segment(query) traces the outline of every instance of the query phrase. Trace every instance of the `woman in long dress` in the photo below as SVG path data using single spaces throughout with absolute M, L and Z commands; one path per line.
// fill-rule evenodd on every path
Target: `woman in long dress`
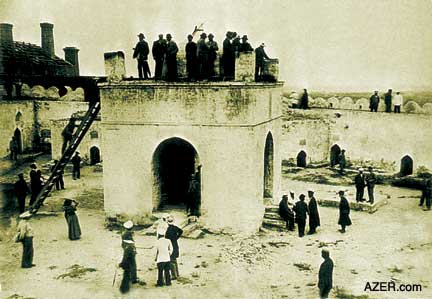
M 29 211 L 23 213 L 19 216 L 21 220 L 18 225 L 16 238 L 15 241 L 23 243 L 23 250 L 21 266 L 23 268 L 30 268 L 34 266 L 33 261 L 33 256 L 34 252 L 33 245 L 33 231 L 28 220 L 32 217 Z
M 68 231 L 69 239 L 72 240 L 76 240 L 80 239 L 81 233 L 81 231 L 79 223 L 78 218 L 75 212 L 77 208 L 78 204 L 75 200 L 65 199 L 63 207 L 64 213 L 65 211 L 65 216 L 68 226 Z

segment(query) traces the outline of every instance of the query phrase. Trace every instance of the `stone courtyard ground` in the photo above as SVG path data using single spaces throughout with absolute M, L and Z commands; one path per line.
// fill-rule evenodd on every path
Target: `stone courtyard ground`
M 138 276 L 147 285 L 134 285 L 127 295 L 121 296 L 118 290 L 122 271 L 117 271 L 116 281 L 112 287 L 116 266 L 121 258 L 120 236 L 117 231 L 106 229 L 103 210 L 102 173 L 94 171 L 94 167 L 84 167 L 81 181 L 72 181 L 68 172 L 65 176 L 66 190 L 54 191 L 39 214 L 31 220 L 35 235 L 34 242 L 36 267 L 29 269 L 20 269 L 21 245 L 11 241 L 16 228 L 16 214 L 2 213 L 0 228 L 0 268 L 1 298 L 216 298 L 317 298 L 317 274 L 321 260 L 320 253 L 322 248 L 328 248 L 335 265 L 331 298 L 432 298 L 432 286 L 430 272 L 432 264 L 432 212 L 426 212 L 417 207 L 420 191 L 381 185 L 377 186 L 377 196 L 387 198 L 389 203 L 374 213 L 351 211 L 353 225 L 348 228 L 346 234 L 339 234 L 337 225 L 338 209 L 331 207 L 319 207 L 322 226 L 316 235 L 299 238 L 292 232 L 261 232 L 251 236 L 216 234 L 207 234 L 201 239 L 180 239 L 180 278 L 171 287 L 155 288 L 157 271 L 154 261 L 155 249 L 137 249 Z M 68 241 L 66 221 L 60 210 L 64 198 L 74 198 L 80 202 L 78 214 L 83 232 L 82 239 L 78 241 Z M 284 176 L 283 190 L 293 189 L 296 193 L 305 192 L 311 185 L 315 190 L 317 199 L 335 197 L 339 185 L 309 183 Z M 364 292 L 365 284 L 372 281 L 393 282 L 400 284 L 421 284 L 422 292 Z M 154 245 L 155 237 L 144 235 L 143 231 L 136 231 L 136 246 L 148 247 Z M 353 200 L 353 186 L 342 186 L 348 190 L 348 199 Z

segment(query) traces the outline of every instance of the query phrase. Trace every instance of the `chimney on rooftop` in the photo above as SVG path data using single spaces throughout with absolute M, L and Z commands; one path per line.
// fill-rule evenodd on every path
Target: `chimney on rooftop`
M 40 23 L 41 31 L 41 46 L 44 51 L 51 57 L 55 57 L 54 46 L 53 28 L 53 24 L 49 23 Z
M 65 60 L 73 65 L 75 70 L 75 76 L 79 76 L 79 66 L 78 53 L 79 49 L 75 47 L 66 47 L 62 50 L 64 50 L 65 56 Z
M 13 30 L 12 32 L 13 25 L 11 24 L 5 23 L 1 23 L 0 26 L 0 42 L 2 46 L 13 46 Z

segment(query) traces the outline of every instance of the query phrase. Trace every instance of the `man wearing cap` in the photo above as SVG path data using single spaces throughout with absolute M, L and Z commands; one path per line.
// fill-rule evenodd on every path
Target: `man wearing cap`
M 148 79 L 151 75 L 148 63 L 149 48 L 148 43 L 144 40 L 145 38 L 143 33 L 138 34 L 139 40 L 134 49 L 133 58 L 137 59 L 138 67 L 138 75 L 140 79 L 142 79 L 144 74 L 144 79 Z
M 120 287 L 120 292 L 125 293 L 130 290 L 130 282 L 134 283 L 138 281 L 136 281 L 136 252 L 135 245 L 134 241 L 130 240 L 122 240 L 123 254 L 123 260 L 119 263 L 119 267 L 120 267 L 124 270 L 123 277 Z M 135 271 L 135 278 L 133 278 L 133 274 Z
M 264 65 L 265 59 L 270 59 L 267 55 L 264 50 L 265 45 L 263 42 L 259 47 L 255 49 L 255 58 L 256 62 L 255 71 L 255 81 L 262 80 L 263 72 Z
M 214 69 L 215 67 L 215 62 L 217 58 L 217 51 L 219 50 L 217 42 L 213 40 L 214 36 L 211 32 L 208 36 L 207 46 L 208 48 L 208 77 L 207 79 L 211 80 L 215 75 Z
M 134 241 L 134 237 L 133 239 L 134 233 L 132 229 L 133 227 L 133 223 L 130 219 L 123 224 L 123 226 L 125 229 L 122 234 L 121 236 L 122 240 L 122 246 L 123 248 L 125 247 L 125 243 L 123 243 L 124 240 L 127 240 Z
M 358 173 L 355 177 L 354 180 L 355 185 L 356 189 L 356 200 L 357 202 L 361 202 L 365 200 L 363 198 L 364 194 L 364 189 L 366 185 L 365 181 L 365 177 L 363 173 L 363 168 L 359 168 Z
M 295 222 L 294 215 L 293 211 L 290 208 L 288 202 L 288 197 L 287 195 L 283 195 L 281 200 L 279 204 L 279 214 L 281 217 L 286 223 L 286 228 L 291 231 L 294 231 L 295 227 L 294 222 Z
M 305 194 L 300 194 L 299 199 L 296 203 L 293 209 L 295 213 L 295 218 L 296 222 L 298 225 L 298 231 L 299 237 L 303 237 L 306 223 L 307 215 L 309 213 L 307 204 L 304 202 L 305 198 Z
M 240 46 L 240 52 L 253 52 L 253 50 L 252 46 L 248 43 L 248 39 L 247 35 L 244 35 L 241 40 L 242 40 L 242 42 Z
M 159 39 L 153 42 L 152 50 L 152 54 L 153 58 L 155 61 L 155 69 L 154 76 L 155 80 L 160 80 L 162 76 L 163 63 L 164 61 L 167 48 L 167 43 L 162 34 L 159 34 L 158 38 Z
M 320 266 L 318 278 L 318 285 L 320 298 L 325 299 L 323 298 L 328 298 L 328 294 L 329 294 L 332 288 L 332 283 L 333 269 L 334 265 L 332 260 L 330 257 L 329 251 L 327 249 L 323 249 L 321 254 L 324 261 Z
M 316 233 L 316 228 L 321 225 L 320 224 L 320 219 L 318 210 L 318 206 L 316 200 L 314 196 L 314 190 L 310 189 L 308 191 L 309 202 L 308 206 L 309 214 L 309 230 L 308 235 Z
M 72 157 L 71 162 L 73 166 L 72 170 L 72 174 L 73 180 L 80 179 L 80 168 L 81 158 L 78 151 L 76 151 L 74 156 Z
M 31 218 L 31 213 L 28 211 L 23 213 L 19 215 L 20 220 L 18 224 L 17 233 L 15 240 L 17 242 L 21 242 L 23 245 L 23 250 L 21 266 L 23 268 L 30 268 L 34 266 L 33 261 L 34 250 L 33 247 L 33 230 L 28 220 Z
M 188 80 L 193 82 L 196 78 L 197 62 L 197 44 L 193 41 L 193 37 L 190 33 L 187 38 L 188 38 L 188 42 L 185 47 L 186 57 L 186 65 L 188 76 Z
M 158 239 L 156 243 L 157 250 L 155 260 L 157 264 L 158 272 L 158 277 L 156 286 L 171 285 L 171 281 L 170 270 L 171 267 L 170 262 L 170 257 L 172 253 L 173 249 L 172 245 L 170 240 L 165 237 L 166 230 L 164 231 L 158 231 Z
M 172 280 L 176 280 L 179 275 L 177 260 L 179 256 L 179 249 L 178 240 L 181 236 L 183 232 L 183 230 L 174 224 L 174 220 L 172 216 L 170 214 L 167 218 L 168 227 L 166 231 L 165 237 L 171 241 L 172 247 L 172 252 L 170 256 L 170 264 L 171 274 Z
M 369 200 L 367 201 L 371 204 L 375 203 L 374 202 L 374 189 L 377 179 L 372 167 L 369 167 L 368 169 L 369 171 L 370 172 L 365 175 L 365 181 L 367 189 L 368 195 Z
M 206 33 L 202 33 L 199 40 L 197 44 L 197 53 L 199 65 L 198 68 L 198 79 L 201 80 L 207 80 L 209 77 L 209 49 L 208 45 L 206 41 L 207 36 Z
M 347 199 L 345 198 L 343 189 L 338 192 L 340 198 L 339 209 L 339 217 L 338 224 L 341 225 L 341 230 L 338 230 L 342 233 L 345 233 L 345 229 L 347 225 L 348 226 L 352 224 L 350 217 L 349 218 L 350 210 L 349 203 Z
M 371 112 L 377 112 L 378 110 L 378 109 L 380 98 L 378 94 L 378 91 L 375 91 L 373 95 L 370 98 L 370 102 L 369 107 Z
M 226 37 L 223 42 L 223 52 L 222 57 L 223 67 L 224 77 L 224 81 L 226 81 L 234 79 L 234 70 L 235 58 L 235 54 L 233 46 L 231 42 L 232 36 L 232 32 L 228 31 L 226 34 Z
M 29 194 L 30 194 L 30 190 L 28 186 L 26 181 L 25 181 L 23 173 L 18 174 L 18 180 L 15 182 L 14 187 L 14 191 L 17 198 L 20 213 L 23 213 L 25 210 L 25 199 L 28 193 Z
M 177 45 L 172 39 L 171 33 L 166 35 L 167 45 L 166 55 L 167 69 L 167 81 L 176 81 L 177 79 L 177 57 L 178 49 Z

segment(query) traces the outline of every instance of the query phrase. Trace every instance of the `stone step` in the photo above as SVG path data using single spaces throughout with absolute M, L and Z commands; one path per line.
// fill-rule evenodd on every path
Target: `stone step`
M 278 213 L 279 209 L 279 207 L 277 206 L 266 206 L 265 208 L 265 212 L 269 212 Z
M 284 228 L 286 227 L 286 222 L 282 220 L 268 219 L 263 219 L 263 221 L 262 225 L 267 228 L 269 227 L 273 227 Z
M 279 213 L 270 212 L 266 212 L 264 215 L 264 219 L 269 219 L 282 220 L 282 219 L 279 214 Z

